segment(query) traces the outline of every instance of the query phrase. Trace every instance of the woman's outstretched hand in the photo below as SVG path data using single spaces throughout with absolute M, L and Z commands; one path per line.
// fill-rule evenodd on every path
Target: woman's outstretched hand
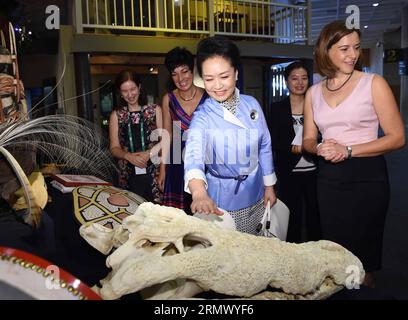
M 192 200 L 191 209 L 192 213 L 199 213 L 210 214 L 223 215 L 223 212 L 219 210 L 215 203 L 208 195 L 207 191 L 206 190 L 200 191 L 202 190 L 199 191 L 194 193 L 192 196 L 193 202 Z

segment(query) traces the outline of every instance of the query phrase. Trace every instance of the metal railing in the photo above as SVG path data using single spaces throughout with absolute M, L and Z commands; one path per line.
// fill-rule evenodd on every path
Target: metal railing
M 205 35 L 219 35 L 271 39 L 279 43 L 306 43 L 308 38 L 310 4 L 302 5 L 291 5 L 268 1 L 246 0 L 231 0 L 227 1 L 221 0 L 75 0 L 75 24 L 77 33 L 101 31 L 115 33 L 128 33 L 154 35 L 158 33 L 168 33 L 193 36 Z

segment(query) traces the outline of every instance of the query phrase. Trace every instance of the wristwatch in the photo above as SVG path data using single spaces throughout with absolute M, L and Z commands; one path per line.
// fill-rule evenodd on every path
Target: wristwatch
M 346 146 L 347 154 L 347 158 L 348 160 L 352 158 L 352 146 Z

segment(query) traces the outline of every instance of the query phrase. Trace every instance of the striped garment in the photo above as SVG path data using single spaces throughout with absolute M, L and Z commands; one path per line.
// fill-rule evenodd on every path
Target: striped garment
M 185 141 L 181 141 L 181 151 L 173 155 L 173 144 L 171 145 L 170 152 L 170 162 L 172 163 L 166 165 L 166 175 L 164 188 L 164 192 L 162 200 L 162 205 L 183 209 L 186 213 L 191 214 L 190 204 L 191 206 L 191 195 L 184 192 L 184 164 L 181 155 L 185 145 Z M 184 131 L 188 130 L 192 117 L 186 113 L 172 91 L 168 93 L 169 101 L 169 108 L 174 130 L 174 125 L 180 130 L 180 139 L 183 135 Z M 205 92 L 197 105 L 199 105 L 207 98 L 207 94 Z M 176 139 L 175 134 L 173 131 L 173 138 Z

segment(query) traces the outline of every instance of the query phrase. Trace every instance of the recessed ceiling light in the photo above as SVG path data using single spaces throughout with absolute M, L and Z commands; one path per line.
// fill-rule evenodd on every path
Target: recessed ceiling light
M 374 3 L 371 5 L 375 7 L 379 6 L 379 3 Z
M 368 27 L 368 25 L 365 25 L 364 28 L 367 29 Z

